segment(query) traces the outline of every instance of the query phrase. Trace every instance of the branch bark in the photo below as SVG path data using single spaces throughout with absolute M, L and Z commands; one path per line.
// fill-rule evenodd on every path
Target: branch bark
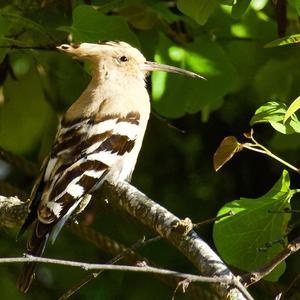
M 161 266 L 141 255 L 137 252 L 140 248 L 144 248 L 149 243 L 151 243 L 163 237 L 157 236 L 153 238 L 138 242 L 128 248 L 120 243 L 96 231 L 89 226 L 86 226 L 82 224 L 77 224 L 73 222 L 68 222 L 67 227 L 72 233 L 93 244 L 104 252 L 108 253 L 114 257 L 107 263 L 110 263 L 121 257 L 128 265 L 134 265 L 138 262 L 142 262 L 149 266 L 161 268 Z M 187 289 L 180 289 L 192 299 L 216 299 L 215 293 L 210 289 L 201 285 L 190 284 Z M 95 280 L 94 272 L 86 276 L 78 283 L 67 290 L 58 300 L 67 299 L 91 280 Z M 175 290 L 180 286 L 182 281 L 178 278 L 162 276 L 158 274 L 154 274 L 154 276 L 167 286 Z
M 66 260 L 56 259 L 41 257 L 37 257 L 29 255 L 25 255 L 25 257 L 18 257 L 0 258 L 0 264 L 15 263 L 35 262 L 42 263 L 53 264 L 65 266 L 74 267 L 80 268 L 86 271 L 99 270 L 127 271 L 132 272 L 137 272 L 157 274 L 171 276 L 179 278 L 183 280 L 187 280 L 190 282 L 198 282 L 217 283 L 234 284 L 234 281 L 221 277 L 210 277 L 178 272 L 166 269 L 159 268 L 147 266 L 132 266 L 112 264 L 96 264 L 74 261 L 70 261 Z
M 29 201 L 25 202 L 22 201 L 16 197 L 8 197 L 0 196 L 0 227 L 6 227 L 10 228 L 15 227 L 19 227 L 22 225 L 23 221 L 28 213 Z
M 244 285 L 248 286 L 253 284 L 257 282 L 270 273 L 282 262 L 288 257 L 296 252 L 300 249 L 300 236 L 299 236 L 293 240 L 288 244 L 286 248 L 279 253 L 272 259 L 260 268 L 250 273 L 248 273 L 242 276 L 242 281 Z
M 105 200 L 109 200 L 110 204 L 119 206 L 124 209 L 130 214 L 135 217 L 141 222 L 154 230 L 176 247 L 182 254 L 186 256 L 203 275 L 207 276 L 227 278 L 231 280 L 235 277 L 226 265 L 214 251 L 198 236 L 196 232 L 192 230 L 185 232 L 186 228 L 182 228 L 180 219 L 164 208 L 149 198 L 144 194 L 126 182 L 120 182 L 116 186 L 106 181 L 101 189 L 100 199 Z M 215 285 L 214 288 L 217 294 L 223 298 L 228 297 L 234 299 L 250 299 L 252 298 L 244 288 L 242 284 L 238 283 L 235 287 L 224 284 Z
M 199 237 L 195 231 L 189 229 L 190 227 L 185 222 L 181 223 L 180 219 L 164 208 L 150 199 L 144 194 L 126 182 L 121 182 L 115 185 L 106 181 L 101 189 L 101 193 L 96 194 L 103 200 L 109 200 L 110 204 L 118 206 L 124 209 L 130 214 L 135 217 L 141 222 L 151 228 L 172 244 L 184 255 L 190 260 L 203 276 L 217 277 L 222 279 L 222 283 L 216 284 L 212 284 L 212 287 L 221 298 L 229 297 L 233 299 L 253 299 L 238 279 L 234 276 L 226 265 L 208 245 Z M 28 209 L 28 203 L 24 203 L 14 196 L 8 198 L 1 196 L 0 201 L 0 224 L 9 227 L 19 226 L 22 220 L 26 216 Z
M 4 160 L 5 161 L 20 171 L 29 176 L 35 176 L 39 171 L 38 165 L 20 156 L 14 154 L 0 147 L 0 159 Z

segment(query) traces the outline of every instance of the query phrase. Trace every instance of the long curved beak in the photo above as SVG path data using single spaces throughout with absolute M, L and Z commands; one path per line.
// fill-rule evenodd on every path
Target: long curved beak
M 141 66 L 142 70 L 146 72 L 153 71 L 162 71 L 166 72 L 179 74 L 195 78 L 200 79 L 206 80 L 207 79 L 202 76 L 200 76 L 200 75 L 190 71 L 179 68 L 176 67 L 163 64 L 156 63 L 154 62 L 147 61 Z

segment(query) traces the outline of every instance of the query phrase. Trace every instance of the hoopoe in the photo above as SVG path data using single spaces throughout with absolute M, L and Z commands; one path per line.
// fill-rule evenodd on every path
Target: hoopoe
M 60 51 L 67 53 L 80 60 L 87 60 L 91 62 L 92 72 L 91 81 L 78 100 L 74 102 L 61 119 L 53 147 L 48 159 L 44 164 L 40 175 L 31 194 L 30 212 L 20 231 L 20 235 L 33 223 L 33 231 L 27 242 L 27 253 L 34 256 L 41 256 L 49 239 L 53 242 L 64 224 L 79 208 L 83 209 L 90 200 L 92 192 L 101 186 L 105 179 L 115 183 L 125 180 L 129 181 L 133 172 L 142 143 L 150 112 L 150 100 L 146 87 L 145 78 L 150 71 L 157 70 L 182 74 L 197 78 L 204 78 L 194 73 L 174 67 L 146 61 L 145 57 L 135 48 L 124 42 L 103 41 L 98 44 L 85 43 L 77 44 L 64 44 L 57 47 Z M 36 263 L 30 262 L 25 264 L 18 282 L 18 287 L 23 293 L 28 290 L 34 277 Z

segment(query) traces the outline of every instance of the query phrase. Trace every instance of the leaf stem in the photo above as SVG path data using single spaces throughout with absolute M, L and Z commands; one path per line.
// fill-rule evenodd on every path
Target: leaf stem
M 255 143 L 246 143 L 242 144 L 243 147 L 250 150 L 264 154 L 278 161 L 291 169 L 296 172 L 300 174 L 300 172 L 299 168 L 296 167 L 287 162 L 271 152 L 271 151 L 259 143 L 251 136 L 251 140 Z M 259 148 L 261 149 L 256 149 Z

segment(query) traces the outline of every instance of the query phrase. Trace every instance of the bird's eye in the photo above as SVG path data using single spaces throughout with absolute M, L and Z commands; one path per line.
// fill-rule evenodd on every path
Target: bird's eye
M 120 59 L 121 62 L 125 62 L 129 60 L 128 59 L 126 56 L 121 56 Z

